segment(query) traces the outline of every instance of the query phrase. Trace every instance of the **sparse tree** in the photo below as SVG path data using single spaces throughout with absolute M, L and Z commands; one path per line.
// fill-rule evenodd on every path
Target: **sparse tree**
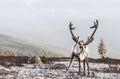
M 5 51 L 5 54 L 3 55 L 8 56 L 16 56 L 16 53 L 11 50 Z
M 101 39 L 99 44 L 98 47 L 98 52 L 102 57 L 102 59 L 104 59 L 104 55 L 106 52 L 107 51 L 104 43 L 103 39 Z

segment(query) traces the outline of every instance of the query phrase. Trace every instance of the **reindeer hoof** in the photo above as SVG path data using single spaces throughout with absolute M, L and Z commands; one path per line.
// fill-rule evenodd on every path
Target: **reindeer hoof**
M 83 77 L 84 76 L 87 74 L 83 73 Z
M 88 77 L 90 74 L 91 73 L 88 73 Z

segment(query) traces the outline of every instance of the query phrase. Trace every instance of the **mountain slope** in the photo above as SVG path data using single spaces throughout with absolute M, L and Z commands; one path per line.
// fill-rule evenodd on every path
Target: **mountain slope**
M 29 43 L 31 42 L 25 42 L 27 41 L 16 38 L 6 35 L 0 34 L 0 50 L 5 51 L 11 51 L 15 52 L 18 56 L 27 56 L 42 55 L 46 55 L 52 57 L 50 56 L 54 57 L 58 56 L 56 57 L 62 57 L 69 56 L 68 53 L 69 52 L 65 50 L 54 46 L 49 45 L 45 44 L 47 45 L 43 44 L 38 45 L 40 46 L 33 44 Z

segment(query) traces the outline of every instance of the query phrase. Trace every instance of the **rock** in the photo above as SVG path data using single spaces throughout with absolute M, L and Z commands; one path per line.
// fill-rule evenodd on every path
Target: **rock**
M 53 69 L 66 69 L 66 65 L 58 63 L 59 64 L 55 64 L 52 68 Z
M 24 65 L 21 63 L 13 63 L 14 67 L 15 66 L 23 67 Z

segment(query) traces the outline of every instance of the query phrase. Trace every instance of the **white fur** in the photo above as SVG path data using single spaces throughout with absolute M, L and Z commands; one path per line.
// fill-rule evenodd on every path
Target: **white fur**
M 81 46 L 79 44 L 75 44 L 74 49 L 73 50 L 74 54 L 79 55 L 81 61 L 83 61 L 87 56 L 88 58 L 88 51 L 89 53 L 88 46 L 83 46 L 83 50 L 79 48 Z
M 79 44 L 75 44 L 73 51 L 76 55 L 80 54 L 81 50 L 79 47 Z

